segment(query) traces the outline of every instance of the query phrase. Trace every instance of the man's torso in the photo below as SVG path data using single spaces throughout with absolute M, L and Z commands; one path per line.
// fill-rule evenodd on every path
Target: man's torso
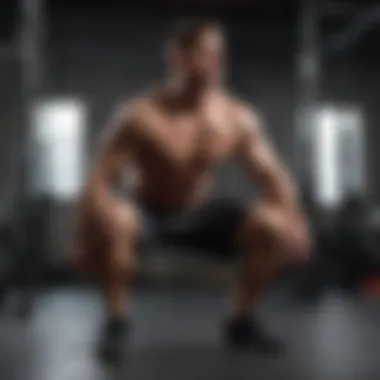
M 232 101 L 226 97 L 220 96 L 201 106 L 197 110 L 185 111 L 187 110 L 171 111 L 159 106 L 153 99 L 147 99 L 140 116 L 141 137 L 134 163 L 137 169 L 139 179 L 137 192 L 138 196 L 168 207 L 177 207 L 190 205 L 201 200 L 211 184 L 212 173 L 215 166 L 235 153 L 239 142 L 239 135 L 235 119 Z

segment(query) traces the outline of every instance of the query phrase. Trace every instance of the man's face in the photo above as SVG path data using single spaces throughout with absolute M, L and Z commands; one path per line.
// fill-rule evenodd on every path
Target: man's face
M 224 38 L 220 30 L 216 28 L 210 28 L 203 31 L 198 38 L 194 46 L 185 50 L 178 50 L 177 52 L 176 67 L 189 79 L 200 83 L 209 84 L 215 84 L 219 83 L 223 76 L 225 67 L 224 56 Z

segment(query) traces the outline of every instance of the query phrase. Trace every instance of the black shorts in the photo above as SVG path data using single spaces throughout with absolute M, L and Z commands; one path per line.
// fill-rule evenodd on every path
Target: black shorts
M 141 213 L 142 223 L 142 227 L 139 244 L 139 248 L 144 251 L 153 246 L 162 246 L 190 250 L 195 253 L 210 255 L 216 258 L 227 259 L 234 257 L 237 249 L 237 234 L 247 212 L 247 205 L 235 200 L 226 198 L 209 200 L 197 207 L 189 211 L 169 212 L 144 202 L 139 202 Z

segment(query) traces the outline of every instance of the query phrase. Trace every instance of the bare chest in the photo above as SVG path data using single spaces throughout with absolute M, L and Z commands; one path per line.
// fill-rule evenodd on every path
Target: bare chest
M 214 165 L 231 154 L 235 142 L 233 127 L 229 121 L 217 115 L 185 115 L 174 117 L 161 117 L 151 128 L 151 137 L 147 143 L 145 156 L 157 165 L 164 164 L 169 168 L 183 170 L 204 169 Z

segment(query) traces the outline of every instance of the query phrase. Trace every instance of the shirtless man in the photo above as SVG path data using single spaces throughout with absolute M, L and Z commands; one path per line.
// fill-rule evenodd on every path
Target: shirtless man
M 293 183 L 263 135 L 258 115 L 251 109 L 227 93 L 221 86 L 225 49 L 223 28 L 215 21 L 190 21 L 177 29 L 168 42 L 167 50 L 168 78 L 162 85 L 118 110 L 114 116 L 112 125 L 106 132 L 102 147 L 86 185 L 78 214 L 75 244 L 76 260 L 85 268 L 94 270 L 103 293 L 107 318 L 101 347 L 109 354 L 120 352 L 126 330 L 129 309 L 125 304 L 126 293 L 130 288 L 137 248 L 152 242 L 196 248 L 205 252 L 234 255 L 241 263 L 231 296 L 231 302 L 225 329 L 226 341 L 232 346 L 259 349 L 266 352 L 278 351 L 278 343 L 266 335 L 251 314 L 254 303 L 270 283 L 289 252 L 299 258 L 306 258 L 308 250 L 308 234 Z M 261 192 L 260 202 L 244 205 L 232 200 L 208 199 L 213 170 L 218 163 L 234 156 L 243 162 Z M 129 184 L 123 193 L 112 191 L 123 177 L 129 178 Z

